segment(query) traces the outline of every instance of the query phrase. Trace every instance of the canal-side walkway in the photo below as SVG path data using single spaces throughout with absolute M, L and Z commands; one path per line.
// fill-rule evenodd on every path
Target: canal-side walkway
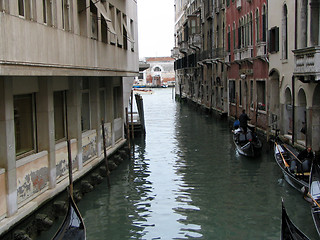
M 13 229 L 12 228 L 21 221 L 28 216 L 32 214 L 38 209 L 45 203 L 53 198 L 65 190 L 69 184 L 69 178 L 65 178 L 65 179 L 61 181 L 56 185 L 54 189 L 48 189 L 44 190 L 41 194 L 24 205 L 18 209 L 17 213 L 10 217 L 5 218 L 0 221 L 0 237 L 8 231 Z M 73 173 L 73 181 L 75 182 L 83 177 L 91 171 L 103 161 L 104 161 L 104 157 L 102 153 L 100 156 L 95 158 L 91 161 L 84 165 L 82 169 L 78 170 Z M 126 144 L 126 140 L 124 139 L 117 141 L 114 146 L 107 149 L 107 157 L 111 156 L 114 154 Z

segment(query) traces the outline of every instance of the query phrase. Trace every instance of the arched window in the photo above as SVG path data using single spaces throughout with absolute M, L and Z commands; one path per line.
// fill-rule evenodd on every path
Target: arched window
M 253 43 L 253 15 L 251 11 L 249 19 L 249 43 L 252 47 Z
M 228 40 L 227 45 L 227 51 L 230 52 L 231 48 L 231 35 L 230 26 L 228 26 L 228 34 L 227 32 L 228 36 L 226 37 L 228 37 L 227 42 Z
M 236 26 L 234 21 L 233 26 L 233 49 L 237 48 L 236 47 Z
M 256 42 L 259 42 L 260 38 L 259 37 L 259 30 L 260 32 L 259 28 L 260 30 L 259 25 L 259 21 L 260 23 L 259 18 L 259 11 L 260 10 L 256 9 Z
M 159 68 L 158 66 L 154 68 L 154 72 L 161 72 L 160 66 Z
M 288 59 L 288 26 L 287 17 L 288 15 L 287 6 L 288 5 L 284 4 L 283 9 L 282 28 L 282 58 L 284 59 Z
M 265 42 L 266 42 L 267 30 L 267 18 L 266 5 L 263 5 L 262 14 L 262 41 Z

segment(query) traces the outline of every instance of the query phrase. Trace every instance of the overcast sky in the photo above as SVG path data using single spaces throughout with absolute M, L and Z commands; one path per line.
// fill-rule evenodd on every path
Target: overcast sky
M 138 14 L 139 56 L 140 59 L 146 57 L 154 57 L 171 56 L 171 50 L 174 46 L 174 0 L 138 0 Z

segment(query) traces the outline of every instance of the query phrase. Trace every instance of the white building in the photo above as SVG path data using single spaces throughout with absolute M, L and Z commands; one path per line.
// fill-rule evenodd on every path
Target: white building
M 137 8 L 136 0 L 80 0 L 76 1 L 64 0 L 1 0 L 0 5 L 0 146 L 0 235 L 16 222 L 32 211 L 44 201 L 61 191 L 67 186 L 67 153 L 66 138 L 71 139 L 75 179 L 80 177 L 103 159 L 101 128 L 101 118 L 106 122 L 108 153 L 115 151 L 124 144 L 124 108 L 127 104 L 134 77 L 138 75 Z

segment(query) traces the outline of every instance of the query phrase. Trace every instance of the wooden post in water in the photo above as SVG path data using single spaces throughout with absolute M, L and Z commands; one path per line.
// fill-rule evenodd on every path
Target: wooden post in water
M 134 147 L 134 132 L 133 117 L 133 91 L 131 91 L 131 134 L 133 145 Z
M 71 148 L 71 144 L 69 139 L 67 139 L 67 144 L 68 158 L 68 162 L 69 178 L 69 193 L 71 198 L 73 198 L 73 184 L 72 167 L 72 163 Z
M 126 106 L 125 110 L 126 114 L 126 121 L 127 131 L 127 135 L 128 147 L 130 151 L 130 159 L 131 157 L 131 151 L 130 136 L 130 131 L 129 127 L 130 129 L 129 122 L 129 118 L 128 120 L 129 116 L 128 113 L 128 109 Z
M 106 166 L 107 176 L 108 186 L 110 189 L 110 179 L 109 175 L 110 173 L 108 163 L 106 148 L 105 130 L 104 125 L 104 120 L 102 119 L 101 121 L 102 129 L 103 145 L 104 155 Z

